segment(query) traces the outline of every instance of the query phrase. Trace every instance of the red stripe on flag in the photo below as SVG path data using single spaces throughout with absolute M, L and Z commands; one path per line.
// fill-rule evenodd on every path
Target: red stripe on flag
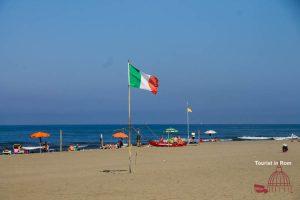
M 148 79 L 148 83 L 152 93 L 156 95 L 158 91 L 159 83 L 159 82 L 158 78 L 154 76 L 150 76 L 149 81 Z

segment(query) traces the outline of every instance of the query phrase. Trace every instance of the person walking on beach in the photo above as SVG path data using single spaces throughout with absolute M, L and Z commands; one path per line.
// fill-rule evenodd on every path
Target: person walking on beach
M 103 135 L 101 133 L 100 138 L 100 149 L 103 149 L 104 147 Z
M 137 146 L 140 147 L 141 145 L 141 135 L 139 129 L 138 132 L 136 139 Z

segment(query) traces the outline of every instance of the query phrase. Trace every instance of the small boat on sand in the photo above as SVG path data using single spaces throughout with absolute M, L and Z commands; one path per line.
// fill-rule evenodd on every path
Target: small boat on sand
M 178 143 L 172 142 L 174 143 L 170 143 L 166 141 L 151 140 L 153 141 L 151 141 L 148 143 L 152 146 L 159 147 L 179 147 L 186 146 L 187 144 L 187 142 L 183 141 Z

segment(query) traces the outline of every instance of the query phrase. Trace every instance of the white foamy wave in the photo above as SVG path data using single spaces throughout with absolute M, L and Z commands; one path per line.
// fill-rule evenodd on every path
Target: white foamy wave
M 263 137 L 249 136 L 241 136 L 243 137 L 238 137 L 239 139 L 244 140 L 269 140 L 274 138 L 271 137 Z
M 297 135 L 293 134 L 290 135 L 292 136 L 284 137 L 273 137 L 274 140 L 286 140 L 299 139 L 299 137 Z
M 232 139 L 220 139 L 221 142 L 232 141 L 234 140 Z

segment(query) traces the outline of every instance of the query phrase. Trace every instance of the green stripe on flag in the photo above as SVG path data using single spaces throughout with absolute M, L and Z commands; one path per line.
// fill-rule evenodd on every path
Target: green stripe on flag
M 129 83 L 131 87 L 140 88 L 141 80 L 141 75 L 140 71 L 133 66 L 134 65 L 129 64 Z

